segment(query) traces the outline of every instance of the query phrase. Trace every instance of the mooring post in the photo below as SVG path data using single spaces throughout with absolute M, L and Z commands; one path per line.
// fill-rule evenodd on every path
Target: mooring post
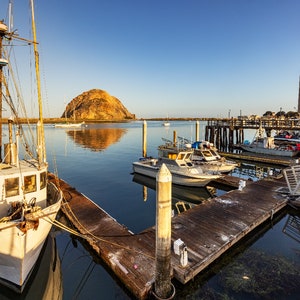
M 156 177 L 156 246 L 155 261 L 156 265 L 155 272 L 154 296 L 160 299 L 169 299 L 175 292 L 174 287 L 171 282 L 171 229 L 172 191 L 172 175 L 164 163 L 160 169 Z
M 144 119 L 143 128 L 143 154 L 142 152 L 143 157 L 147 157 L 147 123 Z
M 173 144 L 175 148 L 177 141 L 177 133 L 174 129 L 173 134 Z
M 199 132 L 200 132 L 199 125 L 199 121 L 196 121 L 195 137 L 196 140 L 194 141 L 199 141 L 199 135 L 200 137 Z

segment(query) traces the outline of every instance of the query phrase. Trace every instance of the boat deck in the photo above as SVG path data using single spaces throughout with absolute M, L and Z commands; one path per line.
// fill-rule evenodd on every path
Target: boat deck
M 179 256 L 172 251 L 171 260 L 173 271 L 172 276 L 183 284 L 188 282 L 254 229 L 264 222 L 272 219 L 274 214 L 286 206 L 287 200 L 279 191 L 281 187 L 286 187 L 285 179 L 283 177 L 266 179 L 256 182 L 248 182 L 244 190 L 233 190 L 220 197 L 209 200 L 177 216 L 172 219 L 172 243 L 180 238 L 187 245 L 188 263 L 186 267 L 181 266 Z M 137 299 L 146 299 L 151 291 L 155 276 L 155 226 L 149 228 L 138 234 L 133 234 L 125 226 L 120 224 L 96 204 L 63 181 L 58 180 L 67 202 L 63 205 L 62 210 L 81 233 L 86 235 L 88 242 L 97 254 L 101 258 L 117 277 Z M 48 180 L 55 181 L 54 176 L 50 174 Z

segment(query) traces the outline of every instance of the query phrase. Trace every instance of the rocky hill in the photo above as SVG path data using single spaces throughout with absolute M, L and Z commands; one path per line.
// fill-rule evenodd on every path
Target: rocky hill
M 79 120 L 114 120 L 135 119 L 135 115 L 129 112 L 119 99 L 111 95 L 105 91 L 98 89 L 92 89 L 92 90 L 84 92 L 72 100 L 67 106 L 61 117 L 62 118 L 69 118 Z

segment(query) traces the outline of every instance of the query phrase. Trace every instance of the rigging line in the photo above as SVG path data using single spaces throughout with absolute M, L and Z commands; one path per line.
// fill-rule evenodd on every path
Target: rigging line
M 72 298 L 73 299 L 77 299 L 84 287 L 84 286 L 91 275 L 95 267 L 95 261 L 94 263 L 92 259 L 88 267 L 84 273 L 81 280 L 78 285 Z
M 16 81 L 16 77 L 14 76 L 14 72 L 12 68 L 10 63 L 8 64 L 8 68 L 11 77 L 18 101 L 18 103 L 20 106 L 24 115 L 24 117 L 27 121 L 27 125 L 29 130 L 31 139 L 33 143 L 34 144 L 35 144 L 34 140 L 34 136 L 32 128 L 30 125 L 28 116 L 25 107 L 24 101 L 19 89 Z M 6 93 L 9 97 L 9 101 L 8 102 L 5 96 L 6 101 L 10 107 L 13 107 L 13 112 L 17 120 L 20 118 L 16 109 L 15 105 L 12 100 L 11 94 L 9 91 L 8 83 L 4 76 L 4 84 L 6 89 Z M 20 131 L 22 132 L 22 137 L 24 141 L 25 145 L 25 149 L 28 149 L 29 144 L 24 134 L 23 127 L 19 124 Z M 30 156 L 33 157 L 32 152 L 30 152 Z M 4 52 L 7 54 L 7 51 Z M 9 102 L 10 103 L 12 104 L 10 106 Z
M 101 242 L 102 242 L 121 248 L 130 252 L 135 252 L 151 259 L 155 259 L 153 256 L 149 255 L 146 254 L 139 250 L 137 250 L 124 246 L 121 245 L 117 243 L 110 241 L 104 239 L 96 236 L 91 233 L 88 232 L 88 234 L 82 234 L 74 230 L 55 219 L 55 220 L 52 221 L 50 218 L 46 218 L 46 215 L 44 219 L 44 220 L 59 228 L 60 228 L 74 235 L 86 240 L 88 239 L 88 235 Z M 81 226 L 84 228 L 82 225 Z

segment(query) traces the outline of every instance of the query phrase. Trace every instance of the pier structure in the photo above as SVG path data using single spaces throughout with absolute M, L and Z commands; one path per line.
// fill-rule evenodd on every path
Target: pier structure
M 244 129 L 253 129 L 257 130 L 261 129 L 265 130 L 266 136 L 271 136 L 272 130 L 278 131 L 282 130 L 293 131 L 300 131 L 300 119 L 281 119 L 264 117 L 262 118 L 252 119 L 234 118 L 228 119 L 230 118 L 217 119 L 219 118 L 204 119 L 208 122 L 205 128 L 205 140 L 206 140 L 212 143 L 219 149 L 225 151 L 229 149 L 232 149 L 235 144 L 240 144 L 244 142 Z
M 282 175 L 281 177 L 271 177 L 255 182 L 247 182 L 238 189 L 229 192 L 219 197 L 208 200 L 172 218 L 170 231 L 172 247 L 171 252 L 171 270 L 170 279 L 175 278 L 184 285 L 204 270 L 263 223 L 272 222 L 274 216 L 286 206 L 287 200 L 285 196 L 280 193 L 280 188 L 286 188 L 286 183 Z M 66 200 L 62 208 L 64 213 L 90 245 L 95 254 L 102 259 L 105 264 L 136 299 L 146 299 L 152 294 L 155 280 L 156 226 L 146 229 L 139 233 L 134 233 L 118 222 L 90 199 L 82 194 L 59 178 L 59 184 Z M 58 181 L 53 174 L 49 174 L 49 181 Z

